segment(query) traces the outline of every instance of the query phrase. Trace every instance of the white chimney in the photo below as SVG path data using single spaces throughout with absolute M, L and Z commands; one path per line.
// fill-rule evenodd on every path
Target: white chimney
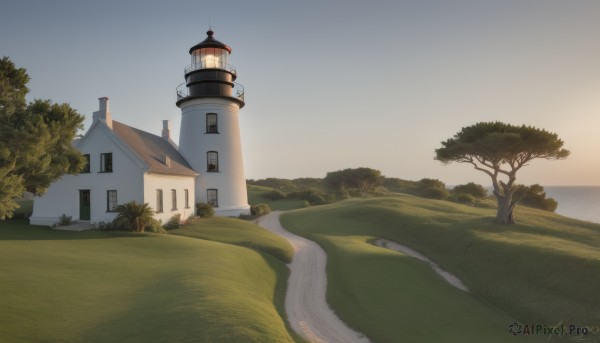
M 171 137 L 170 136 L 171 124 L 169 120 L 163 120 L 162 138 L 168 141 L 170 141 Z
M 93 120 L 95 121 L 99 119 L 104 121 L 108 127 L 112 129 L 112 119 L 110 114 L 109 103 L 109 98 L 107 97 L 102 97 L 100 98 L 99 99 L 99 110 L 93 113 Z

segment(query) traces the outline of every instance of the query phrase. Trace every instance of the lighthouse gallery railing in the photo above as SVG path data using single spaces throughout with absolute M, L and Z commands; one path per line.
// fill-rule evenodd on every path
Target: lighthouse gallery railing
M 177 96 L 177 101 L 178 101 L 189 96 L 189 90 L 186 83 L 184 82 L 177 86 L 176 90 Z M 234 82 L 233 81 L 232 96 L 241 100 L 244 101 L 244 92 L 245 94 L 244 88 L 241 84 Z

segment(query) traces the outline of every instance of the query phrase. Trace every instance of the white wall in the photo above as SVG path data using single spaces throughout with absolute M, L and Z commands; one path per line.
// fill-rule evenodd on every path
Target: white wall
M 194 215 L 195 205 L 194 193 L 195 191 L 195 178 L 192 176 L 179 176 L 155 174 L 144 174 L 144 197 L 143 201 L 147 203 L 155 210 L 157 209 L 157 189 L 161 189 L 163 194 L 163 212 L 155 214 L 155 218 L 161 220 L 164 225 L 174 215 L 180 212 L 182 220 Z M 177 210 L 172 210 L 172 189 L 176 189 L 177 205 Z M 185 188 L 189 193 L 189 207 L 185 208 Z
M 216 210 L 217 215 L 230 216 L 236 216 L 243 213 L 248 215 L 249 209 L 247 197 L 238 115 L 239 107 L 237 103 L 223 99 L 203 98 L 188 101 L 181 105 L 182 116 L 179 147 L 182 154 L 194 169 L 201 174 L 196 180 L 196 202 L 207 202 L 207 189 L 218 189 L 219 206 Z M 218 128 L 219 134 L 206 133 L 206 113 L 218 113 Z M 217 151 L 219 155 L 219 172 L 207 172 L 207 151 Z
M 129 156 L 106 134 L 101 127 L 96 127 L 89 135 L 79 148 L 83 154 L 90 154 L 90 173 L 82 173 L 78 175 L 65 175 L 59 180 L 52 184 L 45 195 L 34 198 L 34 207 L 30 223 L 37 225 L 51 225 L 57 222 L 60 215 L 65 214 L 79 221 L 79 190 L 90 189 L 91 205 L 90 222 L 95 223 L 112 221 L 117 215 L 113 212 L 107 212 L 107 190 L 117 190 L 117 203 L 122 204 L 134 200 L 140 203 L 143 199 L 143 183 L 142 171 L 137 163 Z M 100 153 L 112 153 L 113 173 L 100 173 Z

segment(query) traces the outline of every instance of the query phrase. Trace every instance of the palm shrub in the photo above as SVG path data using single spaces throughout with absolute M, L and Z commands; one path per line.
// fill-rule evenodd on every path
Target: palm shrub
M 114 222 L 120 224 L 129 229 L 139 232 L 143 232 L 146 225 L 150 224 L 154 219 L 154 211 L 147 203 L 139 204 L 134 201 L 133 201 L 117 206 L 116 211 L 118 214 Z

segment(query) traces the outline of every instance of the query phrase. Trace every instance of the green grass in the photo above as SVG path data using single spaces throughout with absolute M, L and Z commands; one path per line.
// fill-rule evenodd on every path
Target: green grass
M 493 223 L 495 210 L 470 207 L 443 201 L 430 200 L 407 195 L 370 199 L 354 199 L 334 204 L 295 211 L 282 215 L 282 224 L 291 231 L 315 240 L 328 252 L 328 301 L 342 318 L 377 342 L 393 341 L 394 337 L 404 337 L 412 342 L 442 341 L 447 342 L 476 341 L 509 341 L 508 326 L 514 319 L 521 323 L 554 325 L 560 323 L 596 326 L 600 323 L 600 291 L 600 225 L 570 219 L 548 212 L 527 208 L 519 208 L 516 213 L 517 226 L 499 226 Z M 399 253 L 372 246 L 369 241 L 379 237 L 390 239 L 417 250 L 463 280 L 471 291 L 465 294 L 446 284 L 423 263 Z
M 218 217 L 196 220 L 192 223 L 188 225 L 183 225 L 181 228 L 169 231 L 170 234 L 196 238 L 226 243 L 247 247 L 267 253 L 279 259 L 285 263 L 291 262 L 293 254 L 293 249 L 287 240 L 256 225 L 244 220 Z
M 175 235 L 93 231 L 87 232 L 66 232 L 28 225 L 23 221 L 0 222 L 0 290 L 2 306 L 0 313 L 0 342 L 294 342 L 281 316 L 288 269 L 282 261 L 268 254 L 236 245 Z M 269 240 L 262 237 L 256 240 L 258 246 Z
M 253 185 L 247 185 L 248 194 L 248 198 L 249 204 L 256 205 L 262 203 L 269 205 L 270 208 L 275 211 L 276 210 L 284 211 L 302 208 L 306 207 L 306 201 L 304 200 L 292 198 L 288 199 L 275 200 L 271 200 L 264 197 L 263 194 L 273 190 L 273 188 L 259 186 Z

